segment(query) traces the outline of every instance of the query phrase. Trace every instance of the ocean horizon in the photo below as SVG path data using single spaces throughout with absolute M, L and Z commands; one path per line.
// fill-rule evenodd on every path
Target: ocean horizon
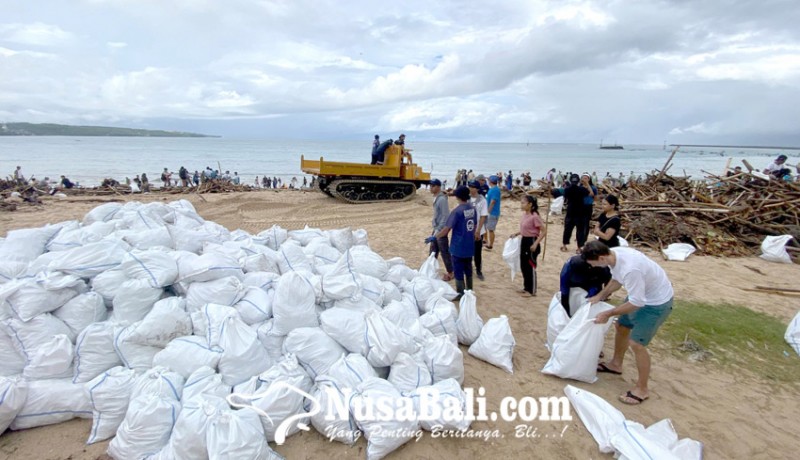
M 308 159 L 369 163 L 373 140 L 347 141 L 255 140 L 216 138 L 76 137 L 45 136 L 26 136 L 22 137 L 0 137 L 0 176 L 10 176 L 18 164 L 26 177 L 57 179 L 62 174 L 83 186 L 97 186 L 105 177 L 121 181 L 146 172 L 152 184 L 159 185 L 161 173 L 165 167 L 175 174 L 182 165 L 192 172 L 208 168 L 239 172 L 243 184 L 252 184 L 256 176 L 280 177 L 285 181 L 296 176 L 301 182 L 304 175 L 300 169 L 301 154 Z M 477 175 L 511 171 L 515 177 L 524 172 L 530 172 L 534 180 L 543 177 L 551 167 L 561 171 L 596 173 L 600 179 L 608 173 L 617 178 L 620 172 L 626 177 L 632 173 L 638 175 L 662 169 L 673 148 L 661 145 L 624 145 L 624 150 L 603 150 L 596 144 L 560 143 L 418 142 L 408 139 L 405 146 L 412 150 L 413 159 L 434 177 L 452 182 L 458 169 L 472 169 Z M 766 167 L 781 150 L 758 148 L 682 147 L 675 156 L 668 174 L 703 179 L 705 171 L 720 175 L 730 157 L 732 166 L 742 166 L 742 160 L 748 160 L 756 170 Z

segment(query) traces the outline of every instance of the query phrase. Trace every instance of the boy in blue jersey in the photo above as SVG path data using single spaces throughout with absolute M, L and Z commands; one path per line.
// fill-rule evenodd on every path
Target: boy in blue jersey
M 469 203 L 470 193 L 468 188 L 464 186 L 459 186 L 454 193 L 459 203 L 457 207 L 451 211 L 444 228 L 437 233 L 436 237 L 441 238 L 446 237 L 452 229 L 452 236 L 450 242 L 450 252 L 452 259 L 458 297 L 454 300 L 460 299 L 465 289 L 473 290 L 472 269 L 472 259 L 474 251 L 478 218 L 476 208 Z

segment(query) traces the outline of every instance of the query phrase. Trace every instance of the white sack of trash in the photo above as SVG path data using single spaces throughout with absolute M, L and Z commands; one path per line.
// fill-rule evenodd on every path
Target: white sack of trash
M 94 419 L 87 444 L 111 439 L 108 452 L 112 458 L 281 458 L 268 446 L 312 425 L 320 430 L 332 424 L 314 413 L 313 396 L 327 389 L 352 390 L 353 404 L 373 404 L 366 396 L 377 395 L 413 405 L 412 397 L 427 387 L 441 387 L 463 403 L 464 362 L 458 342 L 471 345 L 470 353 L 511 373 L 514 341 L 505 316 L 482 322 L 472 292 L 461 300 L 461 311 L 451 301 L 456 294 L 452 287 L 436 278 L 436 259 L 426 261 L 419 270 L 407 267 L 401 258 L 386 260 L 369 248 L 366 231 L 306 229 L 287 231 L 276 225 L 255 235 L 240 230 L 230 231 L 199 216 L 187 200 L 168 203 L 108 203 L 91 210 L 82 220 L 11 231 L 0 243 L 0 350 L 0 432 L 54 424 L 77 417 Z M 368 439 L 367 458 L 380 459 L 408 440 L 385 438 L 381 433 L 393 428 L 418 429 L 417 420 L 402 424 L 347 417 L 334 427 L 347 427 L 336 440 L 351 444 L 361 432 Z M 469 423 L 453 425 L 465 430 Z

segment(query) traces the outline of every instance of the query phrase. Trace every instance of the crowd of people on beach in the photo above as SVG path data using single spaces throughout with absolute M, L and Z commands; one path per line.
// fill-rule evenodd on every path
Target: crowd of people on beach
M 575 229 L 577 249 L 562 267 L 558 291 L 567 314 L 570 318 L 581 305 L 569 305 L 573 289 L 583 289 L 585 301 L 591 303 L 607 300 L 611 294 L 624 287 L 629 295 L 621 305 L 597 315 L 595 323 L 605 323 L 617 316 L 614 352 L 611 360 L 598 362 L 597 372 L 621 375 L 624 356 L 629 347 L 633 350 L 639 375 L 634 387 L 619 396 L 619 401 L 628 404 L 642 404 L 649 396 L 650 357 L 646 347 L 672 310 L 673 288 L 665 272 L 658 264 L 639 251 L 620 245 L 620 231 L 619 200 L 613 195 L 600 196 L 591 175 L 569 173 L 563 183 L 556 183 L 555 173 L 550 184 L 554 195 L 563 196 L 567 207 L 562 251 L 566 251 Z M 430 180 L 430 192 L 433 196 L 432 232 L 424 241 L 430 245 L 429 252 L 441 258 L 445 269 L 443 281 L 454 281 L 459 298 L 468 290 L 474 290 L 473 273 L 479 280 L 484 281 L 482 252 L 494 250 L 497 225 L 501 217 L 502 187 L 510 191 L 514 183 L 511 170 L 504 178 L 498 173 L 487 177 L 469 170 L 460 170 L 456 177 L 456 188 L 448 193 L 440 179 Z M 519 238 L 519 263 L 523 278 L 520 294 L 526 297 L 537 296 L 537 265 L 547 233 L 546 217 L 541 217 L 537 196 L 525 193 L 519 200 L 520 214 L 519 231 L 509 235 L 509 239 Z M 592 227 L 591 222 L 594 206 L 599 203 L 602 209 Z M 449 201 L 451 195 L 457 201 L 451 211 Z M 587 243 L 590 234 L 597 238 Z
M 182 165 L 176 173 L 165 167 L 162 171 L 155 187 L 147 173 L 136 174 L 132 177 L 125 177 L 121 182 L 111 178 L 106 178 L 101 182 L 100 187 L 116 187 L 122 185 L 129 187 L 131 193 L 146 193 L 157 189 L 164 190 L 174 188 L 195 188 L 206 182 L 215 181 L 236 185 L 247 185 L 252 188 L 275 189 L 301 189 L 315 186 L 316 178 L 312 177 L 310 181 L 305 175 L 299 180 L 296 175 L 290 179 L 269 175 L 257 176 L 252 184 L 247 184 L 236 170 L 232 174 L 229 170 L 221 171 L 207 166 L 204 170 L 191 172 Z M 20 186 L 28 186 L 38 193 L 48 193 L 52 195 L 60 191 L 83 187 L 79 182 L 74 182 L 64 175 L 55 181 L 46 176 L 40 180 L 33 175 L 26 179 L 21 166 L 17 166 L 7 181 Z

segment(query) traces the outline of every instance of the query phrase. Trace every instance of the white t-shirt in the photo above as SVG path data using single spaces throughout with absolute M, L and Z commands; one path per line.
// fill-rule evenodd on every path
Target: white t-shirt
M 626 247 L 617 247 L 610 249 L 615 253 L 616 261 L 614 267 L 609 267 L 613 279 L 621 283 L 628 293 L 628 300 L 637 307 L 648 305 L 654 306 L 664 304 L 674 297 L 673 288 L 665 272 L 658 264 L 642 253 L 634 249 Z
M 488 205 L 485 198 L 479 194 L 476 198 L 470 197 L 470 203 L 476 208 L 477 212 L 477 216 L 478 222 L 481 217 L 488 217 Z M 484 223 L 480 230 L 480 235 L 484 235 L 486 231 Z

